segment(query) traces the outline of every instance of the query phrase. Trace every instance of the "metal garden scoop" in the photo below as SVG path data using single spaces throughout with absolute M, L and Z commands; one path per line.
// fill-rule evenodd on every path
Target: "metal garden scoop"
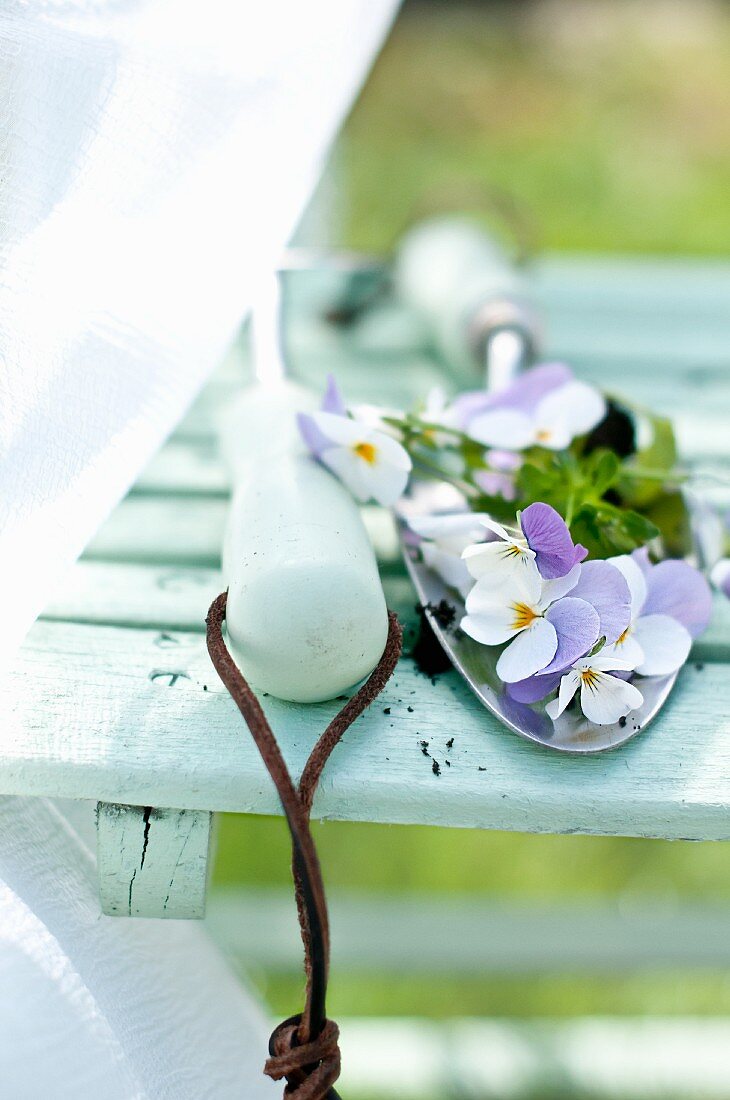
M 485 372 L 488 389 L 501 390 L 534 360 L 540 342 L 535 318 L 521 280 L 494 243 L 473 226 L 461 221 L 442 220 L 417 227 L 405 240 L 395 269 L 399 295 L 432 324 L 434 337 L 447 362 L 456 364 L 463 371 L 470 364 L 472 374 Z M 559 751 L 585 753 L 604 751 L 624 744 L 648 724 L 659 711 L 674 685 L 678 673 L 641 679 L 642 706 L 613 725 L 596 725 L 583 716 L 578 707 L 569 708 L 555 722 L 545 711 L 545 704 L 526 705 L 510 698 L 495 671 L 499 650 L 479 644 L 458 628 L 466 609 L 461 595 L 425 564 L 409 527 L 408 520 L 463 510 L 463 499 L 446 483 L 419 481 L 398 509 L 399 532 L 406 565 L 432 630 L 451 661 L 483 704 L 505 725 L 523 737 Z

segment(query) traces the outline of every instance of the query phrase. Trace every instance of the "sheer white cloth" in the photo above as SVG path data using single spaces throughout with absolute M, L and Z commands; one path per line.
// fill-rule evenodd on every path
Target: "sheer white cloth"
M 246 990 L 234 979 L 198 922 L 138 920 L 100 916 L 93 854 L 77 824 L 83 812 L 93 833 L 92 805 L 80 804 L 70 808 L 43 800 L 0 798 L 0 1072 L 2 1096 L 12 1100 L 255 1100 L 278 1100 L 282 1088 L 262 1075 L 271 1024 Z
M 398 0 L 75 0 L 4 0 L 0 7 L 0 601 L 4 614 L 1 657 L 11 653 L 49 596 L 62 568 L 73 560 L 181 415 L 226 347 L 247 308 L 257 273 L 273 265 L 316 180 L 327 148 L 387 29 Z

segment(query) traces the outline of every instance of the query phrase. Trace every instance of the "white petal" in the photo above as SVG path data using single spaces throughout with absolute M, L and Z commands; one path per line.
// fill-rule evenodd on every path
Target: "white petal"
M 334 443 L 343 446 L 350 446 L 362 441 L 369 441 L 373 433 L 371 428 L 350 418 L 331 413 L 318 411 L 310 414 L 317 428 L 329 439 Z
M 499 536 L 499 538 L 505 541 L 513 541 L 513 537 L 506 528 L 488 515 L 484 515 L 481 521 L 482 526 L 486 528 Z
M 531 606 L 538 607 L 542 590 L 543 582 L 534 559 L 520 558 L 520 568 L 516 571 L 515 578 L 523 593 L 522 600 Z
M 592 666 L 603 671 L 612 670 L 636 670 L 644 659 L 644 650 L 631 631 L 624 635 L 621 640 L 606 646 L 590 660 Z
M 467 432 L 470 437 L 487 446 L 510 450 L 521 450 L 535 442 L 535 432 L 532 419 L 526 414 L 514 409 L 495 409 L 476 416 L 469 423 Z
M 491 609 L 468 614 L 462 618 L 460 625 L 462 630 L 475 640 L 485 645 L 499 645 L 514 637 L 517 633 L 512 626 L 514 619 L 514 614 L 511 608 L 504 606 L 496 606 Z
M 493 610 L 510 608 L 514 602 L 518 602 L 519 598 L 512 579 L 502 588 L 492 585 L 483 578 L 474 582 L 466 600 L 466 609 L 469 614 L 489 613 Z
M 642 675 L 664 675 L 675 671 L 685 663 L 691 649 L 692 639 L 688 630 L 671 616 L 660 614 L 639 617 L 633 630 L 643 651 L 643 661 L 637 665 L 637 671 Z
M 580 674 L 571 668 L 562 678 L 560 682 L 558 697 L 546 705 L 546 712 L 551 719 L 556 720 L 563 712 L 573 697 L 580 683 Z
M 581 707 L 585 716 L 592 722 L 599 725 L 613 724 L 631 711 L 642 705 L 643 697 L 641 693 L 634 685 L 603 672 L 596 671 L 592 685 L 583 680 L 581 684 Z
M 359 501 L 364 502 L 369 501 L 371 494 L 370 485 L 366 478 L 364 468 L 367 464 L 354 453 L 351 447 L 334 446 L 325 450 L 320 457 L 320 461 L 330 468 L 340 479 Z
M 423 538 L 437 541 L 442 549 L 460 555 L 467 546 L 478 543 L 483 537 L 482 515 L 466 512 L 449 514 L 416 516 L 408 519 L 409 526 L 417 534 Z
M 370 430 L 367 439 L 376 449 L 377 454 L 375 466 L 382 463 L 404 471 L 410 471 L 412 467 L 412 461 L 408 453 L 402 445 L 395 439 L 381 431 Z
M 586 383 L 578 381 L 572 381 L 549 392 L 539 403 L 535 411 L 535 420 L 538 432 L 544 430 L 567 434 L 570 439 L 588 432 L 604 417 L 606 409 L 605 399 L 599 391 Z
M 609 670 L 622 671 L 633 671 L 628 662 L 624 661 L 617 657 L 611 655 L 609 652 L 613 647 L 609 646 L 605 646 L 599 653 L 591 657 L 582 658 L 575 662 L 572 667 L 576 670 L 581 671 L 591 668 L 597 671 L 605 671 Z
M 546 609 L 551 604 L 564 596 L 576 586 L 580 577 L 581 569 L 579 562 L 563 577 L 543 581 L 540 596 L 540 607 Z
M 483 579 L 487 582 L 496 585 L 501 584 L 521 570 L 524 562 L 529 560 L 526 555 L 513 553 L 511 549 L 513 544 L 500 540 L 491 542 L 472 545 L 465 548 L 462 555 L 470 573 L 475 579 Z
M 630 555 L 622 555 L 609 558 L 608 561 L 620 571 L 626 580 L 629 588 L 631 599 L 631 614 L 632 620 L 637 619 L 648 595 L 645 577 L 638 563 Z
M 363 479 L 369 490 L 368 495 L 383 507 L 390 507 L 403 495 L 409 479 L 409 470 L 392 464 L 386 461 L 377 461 L 371 464 L 356 456 L 363 469 L 362 474 Z M 328 453 L 324 452 L 323 460 Z
M 570 431 L 566 417 L 561 410 L 555 410 L 556 415 L 550 418 L 544 416 L 535 422 L 536 442 L 541 447 L 554 450 L 562 450 L 567 448 L 571 443 L 573 436 Z
M 526 678 L 546 667 L 552 659 L 557 649 L 557 635 L 555 629 L 549 621 L 543 618 L 537 618 L 530 626 L 522 630 L 505 649 L 497 662 L 496 671 L 501 680 L 507 683 L 513 683 Z
M 444 550 L 435 543 L 426 542 L 421 546 L 421 551 L 425 564 L 439 575 L 449 586 L 455 588 L 465 598 L 474 583 L 464 562 L 458 554 L 454 554 Z

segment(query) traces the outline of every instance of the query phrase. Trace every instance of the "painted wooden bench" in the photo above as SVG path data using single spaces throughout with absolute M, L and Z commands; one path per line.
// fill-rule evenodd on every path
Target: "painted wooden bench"
M 216 411 L 245 379 L 245 356 L 236 348 L 187 416 L 89 547 L 27 638 L 6 685 L 4 734 L 0 751 L 0 793 L 92 799 L 98 803 L 98 843 L 102 906 L 107 914 L 200 917 L 204 909 L 212 814 L 219 811 L 279 813 L 278 798 L 232 703 L 209 664 L 203 634 L 205 609 L 221 587 L 218 566 L 228 487 L 216 450 Z M 696 645 L 672 698 L 652 729 L 612 755 L 576 759 L 550 754 L 500 728 L 452 672 L 432 680 L 420 674 L 408 654 L 414 635 L 414 596 L 400 564 L 390 516 L 376 509 L 365 509 L 391 605 L 406 622 L 406 654 L 380 702 L 350 730 L 328 764 L 314 807 L 314 817 L 562 833 L 571 832 L 717 840 L 730 838 L 730 605 L 718 598 L 712 628 Z M 580 374 L 674 417 L 685 455 L 692 460 L 728 464 L 728 416 L 730 409 L 730 264 L 562 257 L 543 260 L 535 274 L 535 290 L 548 319 L 549 355 L 569 358 Z M 317 386 L 334 369 L 350 398 L 403 405 L 445 377 L 418 323 L 394 302 L 383 302 L 351 328 L 337 329 L 323 319 L 317 278 L 301 274 L 291 283 L 289 345 L 294 370 Z M 266 698 L 265 705 L 294 773 L 339 703 L 301 707 Z

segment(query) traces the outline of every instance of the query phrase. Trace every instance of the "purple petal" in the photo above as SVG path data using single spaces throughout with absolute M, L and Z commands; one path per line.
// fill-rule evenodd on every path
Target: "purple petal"
M 509 501 L 515 500 L 517 495 L 514 479 L 507 474 L 483 469 L 475 470 L 472 476 L 475 483 L 485 493 L 490 496 L 500 496 Z
M 327 383 L 321 406 L 321 411 L 343 416 L 347 416 L 347 408 L 345 404 L 344 399 L 333 374 L 329 373 L 327 377 Z
M 647 575 L 647 597 L 641 615 L 664 614 L 670 615 L 687 628 L 692 636 L 696 637 L 705 630 L 710 620 L 712 608 L 712 598 L 709 586 L 702 574 L 685 562 L 677 560 L 669 560 L 658 563 Z
M 520 374 L 508 388 L 494 394 L 495 402 L 491 407 L 508 408 L 516 408 L 528 412 L 532 411 L 543 397 L 553 390 L 575 379 L 573 373 L 565 363 L 553 362 L 539 365 Z
M 631 595 L 625 578 L 615 566 L 605 561 L 591 561 L 583 563 L 577 585 L 571 591 L 570 596 L 589 602 L 595 609 L 600 621 L 600 635 L 604 635 L 609 644 L 615 642 L 628 627 L 631 619 Z
M 485 390 L 466 392 L 457 396 L 452 403 L 452 410 L 455 414 L 457 426 L 461 429 L 466 429 L 471 420 L 493 406 L 494 395 Z
M 521 703 L 530 704 L 540 701 L 545 698 L 557 688 L 563 673 L 562 671 L 544 675 L 534 675 L 524 680 L 506 685 L 507 694 L 513 699 Z
M 554 625 L 558 638 L 558 646 L 552 661 L 538 675 L 546 675 L 564 670 L 588 652 L 599 638 L 600 632 L 600 621 L 598 613 L 591 604 L 582 599 L 575 598 L 572 594 L 559 600 L 547 610 L 545 617 Z
M 326 449 L 333 446 L 333 442 L 319 429 L 310 415 L 305 413 L 297 413 L 297 422 L 300 433 L 307 447 L 315 458 L 319 459 Z
M 458 422 L 461 427 L 466 427 L 473 418 L 487 410 L 501 408 L 513 408 L 530 413 L 546 394 L 574 379 L 573 373 L 567 365 L 560 363 L 546 363 L 530 369 L 519 375 L 511 385 L 505 389 L 497 392 L 483 390 L 464 393 L 455 399 L 452 406 L 457 414 Z
M 531 412 L 543 397 L 553 390 L 575 379 L 573 373 L 566 364 L 554 362 L 541 364 L 518 375 L 507 389 L 489 393 L 491 400 L 488 408 L 516 408 L 526 412 Z
M 521 514 L 520 523 L 529 546 L 536 553 L 536 564 L 541 575 L 547 580 L 565 576 L 575 564 L 584 558 L 588 552 L 581 546 L 575 547 L 569 531 L 563 519 L 555 509 L 541 501 L 528 506 Z

